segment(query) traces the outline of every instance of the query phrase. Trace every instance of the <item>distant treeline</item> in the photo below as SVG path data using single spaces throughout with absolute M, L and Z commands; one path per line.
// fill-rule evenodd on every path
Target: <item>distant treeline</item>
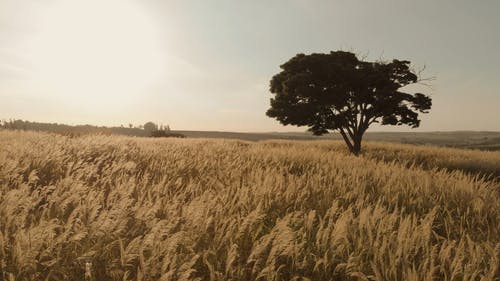
M 75 136 L 89 134 L 109 134 L 133 136 L 146 137 L 185 137 L 184 135 L 170 130 L 169 126 L 158 126 L 152 122 L 149 122 L 144 125 L 134 126 L 130 123 L 127 128 L 126 126 L 114 127 L 97 126 L 89 125 L 70 125 L 54 123 L 49 123 L 33 122 L 21 120 L 0 120 L 0 128 L 6 129 L 23 130 L 39 131 L 55 133 L 66 135 Z

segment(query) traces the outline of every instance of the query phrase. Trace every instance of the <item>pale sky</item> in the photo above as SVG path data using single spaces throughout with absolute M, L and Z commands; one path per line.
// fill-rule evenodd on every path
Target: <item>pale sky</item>
M 398 58 L 410 60 L 416 68 L 426 66 L 424 76 L 435 76 L 432 87 L 419 89 L 432 95 L 433 107 L 430 113 L 423 116 L 421 126 L 416 131 L 486 130 L 500 131 L 500 0 L 464 1 L 460 0 L 438 1 L 343 1 L 292 0 L 288 1 L 246 1 L 94 0 L 0 0 L 0 118 L 72 124 L 114 125 L 143 124 L 147 121 L 169 124 L 172 129 L 238 131 L 302 131 L 306 128 L 285 127 L 265 115 L 271 97 L 268 88 L 270 78 L 280 71 L 279 66 L 297 53 L 327 52 L 342 49 L 366 55 L 369 60 Z M 409 131 L 409 127 L 399 126 L 372 127 L 370 131 Z

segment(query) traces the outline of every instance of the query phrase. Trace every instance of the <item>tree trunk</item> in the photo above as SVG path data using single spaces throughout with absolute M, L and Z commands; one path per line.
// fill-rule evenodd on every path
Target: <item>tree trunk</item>
M 358 133 L 354 136 L 353 143 L 353 154 L 357 156 L 358 156 L 361 151 L 361 143 L 364 131 L 358 131 Z
M 354 152 L 354 148 L 352 143 L 351 142 L 351 141 L 343 129 L 339 129 L 340 132 L 348 148 L 351 153 L 355 154 Z
M 361 151 L 361 144 L 362 138 L 364 131 L 359 131 L 351 136 L 351 138 L 349 137 L 343 129 L 339 129 L 340 132 L 349 150 L 353 155 L 358 156 Z
M 361 139 L 357 137 L 356 136 L 354 142 L 353 147 L 353 151 L 352 151 L 355 156 L 358 156 L 361 150 Z

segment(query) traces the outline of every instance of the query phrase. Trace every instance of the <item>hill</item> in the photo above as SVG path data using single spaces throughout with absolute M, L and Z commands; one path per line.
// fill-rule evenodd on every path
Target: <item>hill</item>
M 382 141 L 403 143 L 425 145 L 431 145 L 495 151 L 500 150 L 500 132 L 462 131 L 455 131 L 453 132 L 367 132 L 364 137 L 365 140 L 372 141 Z M 51 123 L 32 122 L 20 120 L 12 120 L 10 121 L 3 121 L 0 128 L 23 130 L 48 132 L 74 136 L 88 134 L 124 135 L 129 136 L 147 137 L 149 135 L 144 130 L 138 127 L 108 127 L 88 125 L 70 125 Z M 236 139 L 251 141 L 269 140 L 273 139 L 296 140 L 342 140 L 339 134 L 334 133 L 319 137 L 315 136 L 308 132 L 293 132 L 284 133 L 272 132 L 250 133 L 234 132 L 204 131 L 172 130 L 172 134 L 180 134 L 192 138 L 213 138 Z
M 495 151 L 500 150 L 500 132 L 461 131 L 453 131 L 451 132 L 367 132 L 364 137 L 365 140 L 372 141 L 397 142 L 400 143 L 424 145 L 431 145 L 471 149 L 488 150 Z M 296 140 L 342 140 L 341 136 L 334 133 L 319 137 L 313 135 L 309 133 L 279 133 L 275 132 L 263 133 L 246 133 L 228 132 L 206 131 L 187 131 L 179 130 L 178 132 L 192 138 L 221 138 L 238 139 L 250 141 L 269 140 L 273 139 Z

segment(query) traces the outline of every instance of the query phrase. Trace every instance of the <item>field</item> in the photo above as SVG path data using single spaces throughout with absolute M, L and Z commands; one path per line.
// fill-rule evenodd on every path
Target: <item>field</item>
M 490 131 L 465 131 L 435 132 L 379 132 L 367 131 L 363 137 L 364 140 L 426 145 L 461 148 L 494 151 L 500 151 L 500 132 Z M 12 120 L 10 121 L 0 121 L 0 129 L 12 129 L 47 132 L 60 134 L 68 136 L 75 136 L 92 134 L 136 136 L 141 137 L 147 137 L 148 133 L 144 130 L 137 127 L 130 128 L 125 126 L 117 127 L 101 127 L 89 125 L 71 125 L 34 122 L 19 120 Z M 280 139 L 287 140 L 342 140 L 340 133 L 334 133 L 321 136 L 315 136 L 308 132 L 301 132 L 262 132 L 258 133 L 254 132 L 249 133 L 221 131 L 196 131 L 176 130 L 171 132 L 186 136 L 190 138 L 213 138 L 236 139 L 248 141 L 256 141 Z
M 500 132 L 462 131 L 453 131 L 449 132 L 366 132 L 363 138 L 369 141 L 377 141 L 439 146 L 494 151 L 500 151 Z M 342 140 L 341 134 L 335 133 L 319 136 L 314 136 L 310 133 L 301 132 L 291 133 L 245 133 L 225 132 L 203 131 L 175 131 L 191 138 L 227 138 L 253 141 L 279 139 L 292 140 Z
M 155 139 L 119 136 L 91 136 L 69 137 L 55 134 L 0 130 L 0 280 L 369 280 L 500 280 L 500 152 L 471 150 L 368 141 L 360 158 L 349 155 L 341 142 L 333 140 L 304 141 L 270 140 L 255 142 L 221 139 Z

